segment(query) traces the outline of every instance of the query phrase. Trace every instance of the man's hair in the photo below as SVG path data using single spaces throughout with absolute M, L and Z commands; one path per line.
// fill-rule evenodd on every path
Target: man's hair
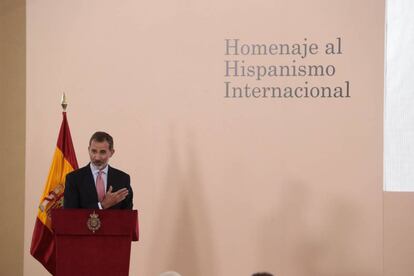
M 255 273 L 251 276 L 272 276 L 274 275 L 267 272 L 257 272 L 259 273 Z
M 101 142 L 108 142 L 109 146 L 109 150 L 113 150 L 113 145 L 114 145 L 112 136 L 105 132 L 99 131 L 98 131 L 94 133 L 90 139 L 89 143 L 89 147 L 91 145 L 92 141 Z

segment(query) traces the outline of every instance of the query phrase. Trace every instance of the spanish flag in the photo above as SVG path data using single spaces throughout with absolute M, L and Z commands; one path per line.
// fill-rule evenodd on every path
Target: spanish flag
M 78 165 L 71 137 L 69 126 L 67 121 L 66 112 L 63 112 L 63 119 L 61 125 L 56 147 L 48 176 L 43 193 L 41 197 L 37 216 L 32 237 L 32 241 L 30 251 L 31 255 L 35 258 L 54 276 L 55 271 L 55 246 L 51 224 L 51 211 L 56 208 L 62 208 L 66 174 L 78 168 Z

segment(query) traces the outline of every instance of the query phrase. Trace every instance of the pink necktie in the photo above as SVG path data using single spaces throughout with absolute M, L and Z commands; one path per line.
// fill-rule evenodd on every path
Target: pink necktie
M 104 181 L 102 177 L 103 171 L 99 171 L 97 177 L 96 182 L 96 186 L 98 197 L 99 202 L 102 202 L 105 197 L 105 188 Z

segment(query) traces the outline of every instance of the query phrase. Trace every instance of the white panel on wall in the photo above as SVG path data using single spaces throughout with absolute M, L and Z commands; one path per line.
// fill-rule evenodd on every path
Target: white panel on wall
M 387 25 L 386 58 L 386 78 L 385 105 L 384 110 L 385 114 L 384 123 L 384 191 L 414 191 L 414 46 L 414 1 L 410 0 L 388 0 L 387 5 Z

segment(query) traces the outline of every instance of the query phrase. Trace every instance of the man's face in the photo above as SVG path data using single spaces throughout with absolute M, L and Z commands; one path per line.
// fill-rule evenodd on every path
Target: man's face
M 109 144 L 107 141 L 99 142 L 92 140 L 90 145 L 88 148 L 91 163 L 97 168 L 99 169 L 103 169 L 107 165 L 109 158 L 113 155 L 114 151 L 109 149 Z

